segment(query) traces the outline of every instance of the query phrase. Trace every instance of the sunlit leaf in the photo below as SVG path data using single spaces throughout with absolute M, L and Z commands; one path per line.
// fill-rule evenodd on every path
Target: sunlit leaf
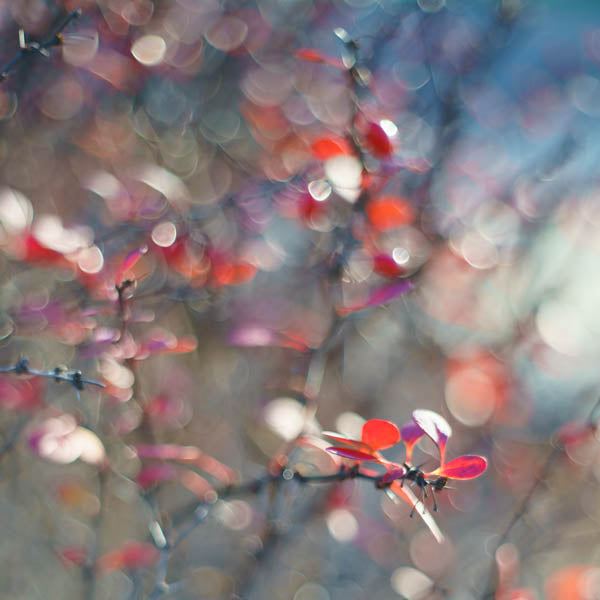
M 362 429 L 362 441 L 374 450 L 378 450 L 388 448 L 399 442 L 400 438 L 400 432 L 395 424 L 389 421 L 377 419 L 371 419 L 365 423 Z
M 462 480 L 466 480 L 475 478 L 482 474 L 487 468 L 487 461 L 484 457 L 473 455 L 464 455 L 456 458 L 445 464 L 436 471 L 437 474 L 450 479 Z
M 433 411 L 425 409 L 418 409 L 412 412 L 412 417 L 414 421 L 433 441 L 437 445 L 440 452 L 441 465 L 444 465 L 446 443 L 452 432 L 451 427 L 443 417 Z
M 402 478 L 406 475 L 407 471 L 404 467 L 399 467 L 391 470 L 387 472 L 383 475 L 381 479 L 382 483 L 389 483 L 398 479 Z
M 380 458 L 371 454 L 358 450 L 352 448 L 332 447 L 328 447 L 327 451 L 342 457 L 359 461 L 372 461 L 379 462 L 382 460 Z
M 415 445 L 418 441 L 425 433 L 416 423 L 410 422 L 401 427 L 400 432 L 402 441 L 404 442 L 406 449 L 406 462 L 410 464 L 412 461 L 412 453 Z

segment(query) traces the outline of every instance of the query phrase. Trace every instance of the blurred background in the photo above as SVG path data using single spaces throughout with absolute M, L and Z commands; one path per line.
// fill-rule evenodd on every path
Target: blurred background
M 0 125 L 0 438 L 0 588 L 5 598 L 264 598 L 306 600 L 471 598 L 592 600 L 600 590 L 597 414 L 600 317 L 600 197 L 594 171 L 600 157 L 600 9 L 596 2 L 457 0 L 221 0 L 98 0 L 70 1 L 4 0 L 0 5 L 1 44 Z M 435 409 L 453 425 L 447 457 L 479 453 L 490 460 L 486 474 L 439 492 L 437 520 L 447 539 L 439 545 L 408 505 L 396 504 L 366 480 L 314 485 L 260 479 L 284 462 L 307 475 L 331 473 L 337 468 L 318 440 L 321 429 L 359 438 L 364 419 L 380 418 L 404 425 L 415 408 Z M 435 469 L 438 450 L 422 440 L 414 461 Z M 401 462 L 405 453 L 399 445 L 384 454 Z M 77 384 L 77 369 L 93 383 Z M 256 488 L 235 487 L 258 478 Z M 24 356 L 30 368 L 15 369 Z

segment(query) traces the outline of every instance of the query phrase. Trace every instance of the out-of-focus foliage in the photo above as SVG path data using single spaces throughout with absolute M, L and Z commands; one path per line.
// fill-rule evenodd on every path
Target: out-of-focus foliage
M 600 197 L 594 173 L 600 149 L 600 11 L 595 2 L 527 2 L 520 0 L 260 0 L 232 2 L 213 0 L 5 0 L 0 8 L 0 267 L 0 448 L 1 590 L 12 598 L 265 598 L 334 600 L 408 598 L 593 598 L 597 591 L 599 479 L 596 400 L 599 393 L 600 278 L 595 277 L 600 251 Z M 353 461 L 326 453 L 321 429 L 334 429 L 357 441 L 366 418 L 406 423 L 416 408 L 443 413 L 455 431 L 447 446 L 427 430 L 449 462 L 460 455 L 485 455 L 490 463 L 484 476 L 437 492 L 441 545 L 405 503 L 394 504 L 382 489 L 350 476 Z M 425 435 L 414 448 L 414 463 L 431 473 L 440 456 Z M 413 463 L 395 446 L 382 452 L 390 461 Z

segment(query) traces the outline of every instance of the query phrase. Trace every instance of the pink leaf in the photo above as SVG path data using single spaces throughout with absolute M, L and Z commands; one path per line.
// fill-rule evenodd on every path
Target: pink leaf
M 438 469 L 439 475 L 451 479 L 462 480 L 466 480 L 475 478 L 482 474 L 487 468 L 487 460 L 481 456 L 471 455 L 466 455 L 455 458 Z
M 382 483 L 389 483 L 398 479 L 402 478 L 406 475 L 407 471 L 404 467 L 399 467 L 387 472 L 383 475 L 381 479 Z
M 443 467 L 445 459 L 445 450 L 447 441 L 452 433 L 451 427 L 443 417 L 434 411 L 423 409 L 413 410 L 412 417 L 414 421 L 433 441 L 437 445 L 440 452 L 440 462 Z
M 415 445 L 424 434 L 424 432 L 416 423 L 412 422 L 405 425 L 400 429 L 401 434 L 401 438 L 405 445 L 406 449 L 406 461 L 409 465 L 412 460 L 412 453 Z

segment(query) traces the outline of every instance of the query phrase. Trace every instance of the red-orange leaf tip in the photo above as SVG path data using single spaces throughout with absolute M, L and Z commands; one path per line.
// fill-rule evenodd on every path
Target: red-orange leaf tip
M 395 424 L 387 420 L 375 419 L 371 419 L 364 424 L 361 437 L 363 442 L 374 450 L 378 450 L 388 448 L 399 442 L 401 438 L 399 429 Z

